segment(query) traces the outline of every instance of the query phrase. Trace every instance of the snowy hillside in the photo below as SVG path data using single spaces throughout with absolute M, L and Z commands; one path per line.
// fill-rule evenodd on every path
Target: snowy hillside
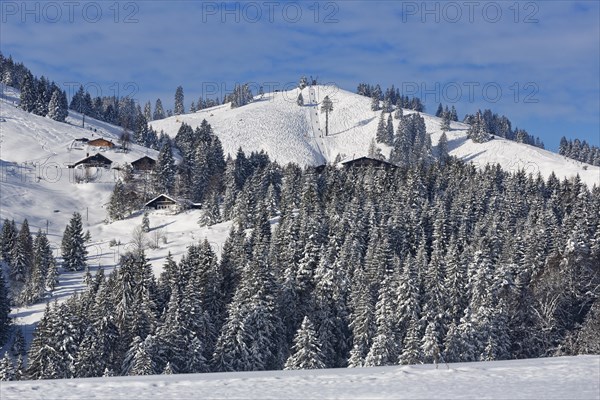
M 98 179 L 88 183 L 75 183 L 73 170 L 66 167 L 96 150 L 75 144 L 74 139 L 85 137 L 91 139 L 101 137 L 117 143 L 122 128 L 86 117 L 86 129 L 81 128 L 81 115 L 70 112 L 67 125 L 28 113 L 15 107 L 20 96 L 14 89 L 3 87 L 0 103 L 0 219 L 13 219 L 19 224 L 27 217 L 33 233 L 46 228 L 56 257 L 60 256 L 59 247 L 64 229 L 74 210 L 83 215 L 84 230 L 90 230 L 92 241 L 88 246 L 89 259 L 92 275 L 101 266 L 109 271 L 116 265 L 131 239 L 132 230 L 141 223 L 142 215 L 138 213 L 123 221 L 106 224 L 106 207 L 117 176 L 114 170 L 98 170 Z M 304 165 L 332 161 L 339 155 L 349 158 L 364 155 L 375 132 L 379 113 L 371 112 L 369 99 L 332 87 L 317 86 L 304 89 L 305 107 L 296 105 L 298 90 L 268 94 L 249 105 L 233 110 L 227 105 L 153 122 L 153 126 L 174 135 L 183 121 L 195 126 L 206 118 L 223 141 L 225 152 L 234 154 L 240 145 L 247 151 L 264 149 L 275 159 L 283 163 L 291 161 Z M 589 186 L 600 182 L 600 168 L 589 166 L 585 171 L 582 164 L 534 147 L 500 139 L 477 145 L 466 138 L 466 125 L 454 122 L 448 135 L 451 154 L 476 163 L 496 162 L 507 168 L 524 168 L 529 172 L 540 172 L 547 176 L 552 170 L 560 177 L 579 174 Z M 157 211 L 150 213 L 150 240 L 161 238 L 157 248 L 147 250 L 148 257 L 156 273 L 160 272 L 165 258 L 170 251 L 177 261 L 191 244 L 207 238 L 218 255 L 232 225 L 229 221 L 210 227 L 198 227 L 199 210 L 192 210 L 178 215 Z M 29 339 L 44 309 L 44 302 L 30 307 L 13 309 L 16 324 L 20 325 Z M 128 153 L 108 150 L 101 152 L 119 166 L 145 155 L 156 157 L 157 151 L 134 145 Z M 80 273 L 61 273 L 59 286 L 53 295 L 60 299 L 84 288 Z M 328 94 L 334 102 L 334 110 L 330 117 L 330 137 L 323 137 L 325 118 L 316 105 Z M 434 145 L 440 137 L 440 119 L 423 114 Z M 120 241 L 120 246 L 108 246 L 111 240 Z
M 220 399 L 224 398 L 249 399 L 490 399 L 600 399 L 600 356 L 580 356 L 544 359 L 451 364 L 448 369 L 442 364 L 437 370 L 431 365 L 346 369 L 229 373 L 113 378 L 4 382 L 0 383 L 0 396 L 3 400 L 14 399 L 77 399 L 81 398 L 114 399 L 189 399 L 193 398 Z
M 93 241 L 88 245 L 89 263 L 92 274 L 101 266 L 109 271 L 119 262 L 119 255 L 126 251 L 133 229 L 141 224 L 142 214 L 137 214 L 126 220 L 105 224 L 106 210 L 118 171 L 98 169 L 96 180 L 88 183 L 75 183 L 74 169 L 68 169 L 68 165 L 96 152 L 86 146 L 74 146 L 74 139 L 85 137 L 91 139 L 101 137 L 111 140 L 116 144 L 122 128 L 86 117 L 86 129 L 81 128 L 81 115 L 70 111 L 67 124 L 24 112 L 14 106 L 18 100 L 18 91 L 4 87 L 0 105 L 0 182 L 0 219 L 14 219 L 18 225 L 27 217 L 32 233 L 36 233 L 38 229 L 46 230 L 56 258 L 60 256 L 60 242 L 66 225 L 74 212 L 78 211 L 83 217 L 84 230 L 89 230 Z M 159 273 L 169 250 L 177 261 L 189 245 L 207 238 L 218 254 L 230 228 L 230 222 L 206 228 L 200 228 L 197 223 L 200 211 L 194 210 L 174 216 L 163 212 L 154 212 L 149 216 L 151 229 L 147 239 L 152 240 L 154 232 L 164 237 L 167 244 L 160 242 L 158 248 L 148 250 L 150 261 Z M 36 322 L 41 318 L 45 305 L 44 301 L 29 307 L 13 309 L 14 322 L 22 327 L 29 341 Z M 132 161 L 146 155 L 156 158 L 158 152 L 133 144 L 128 154 L 106 149 L 99 152 L 113 161 L 113 166 Z M 61 273 L 59 288 L 53 293 L 56 298 L 62 299 L 84 288 L 81 272 L 73 273 Z M 109 242 L 114 239 L 121 242 L 120 246 L 110 247 Z
M 240 145 L 245 151 L 264 150 L 274 159 L 281 163 L 294 162 L 300 165 L 318 165 L 326 161 L 333 162 L 339 154 L 346 159 L 356 158 L 367 154 L 370 141 L 374 138 L 380 113 L 371 111 L 371 99 L 331 86 L 316 86 L 303 89 L 304 106 L 298 106 L 296 102 L 300 89 L 283 92 L 269 93 L 255 99 L 254 103 L 234 109 L 227 104 L 184 115 L 175 116 L 151 123 L 153 127 L 174 136 L 183 122 L 196 128 L 206 118 L 222 141 L 225 152 L 234 155 Z M 485 143 L 475 143 L 467 138 L 468 125 L 453 122 L 448 137 L 450 154 L 478 165 L 497 163 L 507 170 L 523 169 L 532 174 L 540 173 L 546 178 L 553 172 L 561 179 L 579 174 L 582 180 L 590 186 L 600 185 L 600 168 L 585 164 L 536 147 L 498 138 Z M 428 133 L 432 134 L 432 144 L 436 145 L 441 135 L 441 119 L 423 113 Z M 329 118 L 329 136 L 325 137 L 325 116 L 320 111 L 319 104 L 326 95 L 334 102 L 334 109 Z M 411 110 L 405 110 L 405 114 L 411 114 Z M 393 120 L 397 129 L 398 120 Z
M 49 234 L 61 234 L 73 211 L 79 211 L 87 222 L 98 223 L 106 218 L 105 205 L 108 201 L 118 173 L 114 168 L 124 165 L 145 155 L 155 158 L 159 152 L 135 145 L 126 153 L 118 150 L 104 149 L 79 144 L 74 140 L 85 137 L 89 139 L 104 138 L 117 144 L 122 128 L 86 117 L 86 129 L 81 127 L 81 115 L 71 112 L 67 120 L 69 124 L 61 123 L 25 112 L 13 106 L 19 94 L 10 88 L 4 88 L 3 97 L 0 101 L 0 129 L 2 196 L 0 211 L 1 218 L 15 219 L 18 223 L 27 217 L 34 230 L 45 227 L 48 219 Z M 113 162 L 112 169 L 93 169 L 92 181 L 86 183 L 75 183 L 81 172 L 67 167 L 86 157 L 100 152 Z

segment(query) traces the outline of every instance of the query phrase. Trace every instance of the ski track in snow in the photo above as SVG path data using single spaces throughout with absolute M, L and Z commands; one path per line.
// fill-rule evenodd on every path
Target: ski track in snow
M 193 374 L 132 377 L 4 382 L 0 383 L 0 396 L 3 400 L 18 399 L 188 399 L 196 398 L 211 399 L 450 399 L 573 399 L 600 399 L 600 356 L 580 356 L 519 360 L 451 364 L 448 368 L 441 364 L 437 370 L 433 365 L 404 366 L 321 370 Z

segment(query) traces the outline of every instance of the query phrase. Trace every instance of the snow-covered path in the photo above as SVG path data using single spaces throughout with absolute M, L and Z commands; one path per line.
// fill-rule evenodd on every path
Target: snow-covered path
M 420 399 L 600 399 L 600 356 L 580 356 L 524 360 L 452 364 L 448 369 L 443 364 L 437 369 L 432 365 L 404 366 L 354 369 L 334 369 L 315 371 L 286 371 L 198 374 L 182 375 L 35 381 L 0 382 L 0 396 L 2 400 L 21 399 L 225 399 Z
M 315 90 L 313 86 L 309 86 L 309 102 L 311 106 L 314 106 L 314 108 L 310 110 L 310 119 L 313 132 L 313 136 L 317 147 L 321 154 L 324 158 L 324 162 L 330 159 L 330 155 L 327 147 L 324 141 L 323 137 L 325 131 L 321 127 L 321 123 L 320 123 L 318 102 L 316 97 Z
M 309 97 L 308 102 L 308 106 L 307 110 L 309 118 L 313 141 L 322 158 L 322 163 L 326 163 L 328 159 L 324 151 L 325 147 L 322 138 L 323 132 L 320 126 L 318 104 L 314 91 L 314 87 L 310 86 L 308 88 Z

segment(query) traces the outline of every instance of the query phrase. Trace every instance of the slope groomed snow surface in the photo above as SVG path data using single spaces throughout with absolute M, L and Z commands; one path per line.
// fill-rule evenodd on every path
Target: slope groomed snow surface
M 508 361 L 480 362 L 433 366 L 429 365 L 318 370 L 168 375 L 133 377 L 5 382 L 0 382 L 0 396 L 1 400 L 18 399 L 238 399 L 512 399 L 600 399 L 600 356 L 579 356 Z

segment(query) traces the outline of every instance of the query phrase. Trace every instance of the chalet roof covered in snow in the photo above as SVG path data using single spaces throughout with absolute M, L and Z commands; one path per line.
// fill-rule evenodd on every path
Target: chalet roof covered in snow
M 88 146 L 103 147 L 111 148 L 115 147 L 115 145 L 112 141 L 102 138 L 99 138 L 87 141 Z
M 148 171 L 153 169 L 156 164 L 156 160 L 146 155 L 136 160 L 131 162 L 132 167 L 136 170 L 141 171 Z
M 345 167 L 351 168 L 354 167 L 367 167 L 371 166 L 379 168 L 396 168 L 396 165 L 393 164 L 386 161 L 364 156 L 350 160 L 343 161 L 341 164 Z
M 94 154 L 96 155 L 88 156 L 70 165 L 69 164 L 69 168 L 74 168 L 80 165 L 88 166 L 93 167 L 108 167 L 112 164 L 112 160 L 99 153 Z

